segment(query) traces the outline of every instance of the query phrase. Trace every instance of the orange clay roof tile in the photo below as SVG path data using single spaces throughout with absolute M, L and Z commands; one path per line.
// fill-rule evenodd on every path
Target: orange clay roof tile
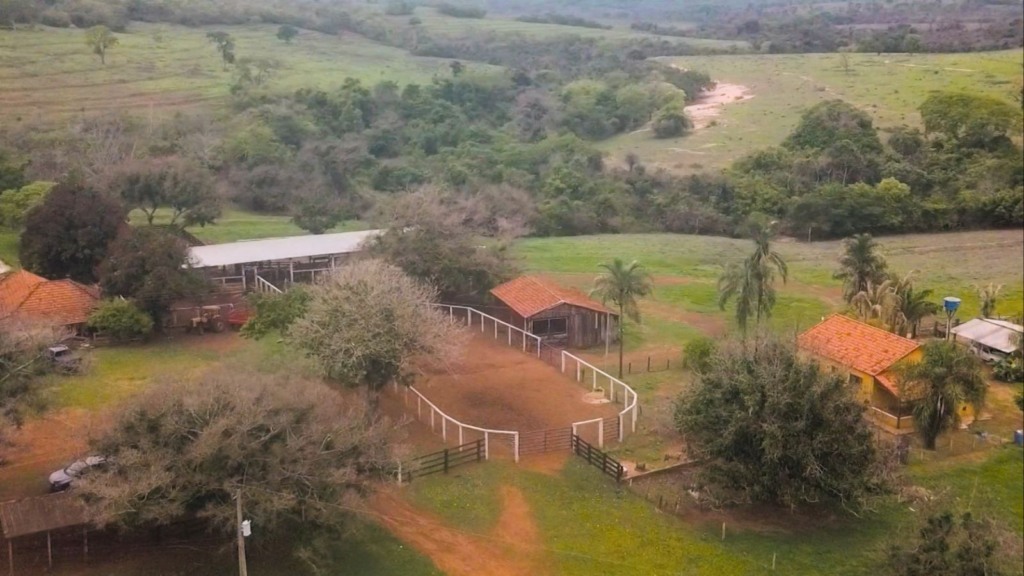
M 0 319 L 15 315 L 58 322 L 63 325 L 84 323 L 98 302 L 99 298 L 98 290 L 67 279 L 61 280 L 47 280 L 23 270 L 6 274 L 0 278 Z
M 603 305 L 575 289 L 562 287 L 549 281 L 533 276 L 522 276 L 498 286 L 490 291 L 493 295 L 511 308 L 522 317 L 529 318 L 541 312 L 562 304 L 567 304 L 603 313 L 617 314 Z
M 798 348 L 813 353 L 872 376 L 877 376 L 917 349 L 920 345 L 914 341 L 836 313 L 798 336 Z

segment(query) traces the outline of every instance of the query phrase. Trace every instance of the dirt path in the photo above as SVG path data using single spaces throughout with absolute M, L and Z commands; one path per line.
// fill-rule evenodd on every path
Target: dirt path
M 390 490 L 378 493 L 371 503 L 373 510 L 379 514 L 384 525 L 398 538 L 430 558 L 438 568 L 450 576 L 476 576 L 482 574 L 493 576 L 543 576 L 552 573 L 541 545 L 540 537 L 527 502 L 520 490 L 504 485 L 501 490 L 503 503 L 503 509 L 497 524 L 490 534 L 475 534 L 458 530 L 447 525 L 434 515 L 414 507 L 395 492 Z

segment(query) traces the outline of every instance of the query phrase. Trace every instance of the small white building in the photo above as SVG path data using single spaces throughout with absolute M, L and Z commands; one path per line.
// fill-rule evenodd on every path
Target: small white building
M 300 282 L 313 282 L 319 274 L 328 273 L 364 249 L 365 242 L 379 234 L 379 230 L 363 231 L 239 241 L 235 242 L 191 247 L 189 251 L 189 262 L 192 267 L 202 271 L 210 280 L 223 285 L 237 285 L 244 289 L 264 290 L 269 284 L 279 288 L 289 283 Z
M 954 327 L 951 331 L 954 335 L 956 340 L 968 346 L 973 352 L 986 361 L 996 362 L 1012 354 L 1018 350 L 1019 335 L 1024 333 L 1024 327 L 1014 323 L 1001 320 L 982 318 L 976 318 Z

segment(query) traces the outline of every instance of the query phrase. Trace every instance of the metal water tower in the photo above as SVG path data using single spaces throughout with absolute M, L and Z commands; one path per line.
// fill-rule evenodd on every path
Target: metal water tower
M 951 328 L 952 320 L 956 314 L 961 302 L 961 299 L 954 297 L 945 297 L 943 300 L 943 308 L 947 316 L 947 323 L 945 336 L 947 340 L 951 339 Z

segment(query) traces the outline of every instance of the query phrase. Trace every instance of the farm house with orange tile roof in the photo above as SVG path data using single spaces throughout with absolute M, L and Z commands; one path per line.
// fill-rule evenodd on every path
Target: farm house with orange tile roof
M 77 329 L 82 327 L 99 302 L 99 290 L 68 279 L 56 280 L 48 280 L 25 270 L 19 270 L 0 275 L 0 322 L 7 319 L 29 322 L 44 322 Z
M 921 360 L 922 352 L 918 342 L 836 313 L 798 336 L 797 343 L 801 351 L 812 356 L 831 373 L 841 373 L 856 390 L 857 398 L 867 405 L 876 421 L 898 430 L 912 430 L 911 406 L 915 399 L 905 397 L 901 392 L 893 368 L 899 363 L 905 361 L 913 362 Z
M 501 305 L 501 316 L 512 325 L 518 326 L 550 343 L 573 348 L 585 348 L 605 343 L 606 338 L 614 339 L 617 332 L 618 313 L 575 289 L 562 287 L 548 280 L 533 276 L 522 276 L 491 289 L 491 294 Z

